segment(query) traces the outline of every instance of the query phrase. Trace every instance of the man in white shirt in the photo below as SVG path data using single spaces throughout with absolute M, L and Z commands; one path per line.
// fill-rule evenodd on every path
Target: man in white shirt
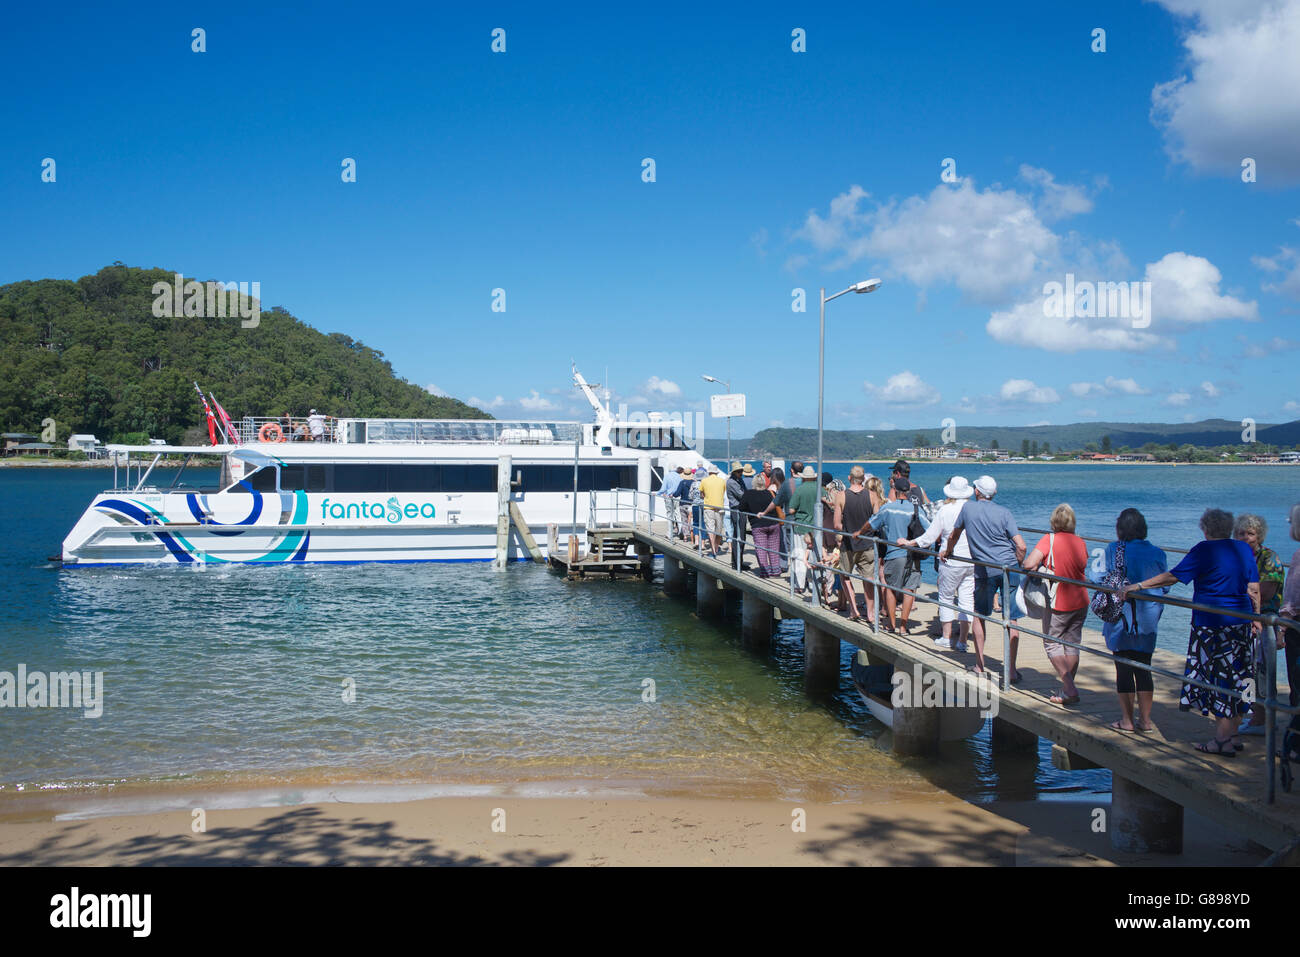
M 974 604 L 974 568 L 969 562 L 959 560 L 971 558 L 966 536 L 961 534 L 953 550 L 954 560 L 939 559 L 938 582 L 942 636 L 934 643 L 939 649 L 966 652 L 968 635 Z M 938 542 L 943 550 L 965 503 L 973 493 L 973 489 L 963 476 L 953 476 L 942 490 L 946 500 L 940 505 L 930 526 L 919 538 L 902 543 L 916 547 L 928 548 Z M 953 620 L 958 620 L 958 639 L 953 643 L 951 631 Z M 960 612 L 951 608 L 953 604 L 959 605 Z
M 323 441 L 325 437 L 325 416 L 318 414 L 317 409 L 311 409 L 308 419 L 308 427 L 311 441 Z

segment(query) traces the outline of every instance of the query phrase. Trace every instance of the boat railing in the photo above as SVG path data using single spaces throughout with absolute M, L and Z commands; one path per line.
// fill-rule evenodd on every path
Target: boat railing
M 1131 599 L 1221 615 L 1260 625 L 1255 658 L 1265 666 L 1265 689 L 1256 689 L 1253 674 L 1242 682 L 1244 690 L 1223 688 L 1153 665 L 1146 665 L 1128 658 L 1120 659 L 1109 651 L 1063 639 L 1021 624 L 1021 618 L 1014 618 L 1011 575 L 1079 586 L 1091 592 L 1120 593 L 1093 581 L 1065 578 L 1036 569 L 1029 573 L 1021 567 L 953 556 L 944 560 L 978 566 L 1000 573 L 999 606 L 986 614 L 903 587 L 887 586 L 883 579 L 883 562 L 877 560 L 872 578 L 822 562 L 822 532 L 842 539 L 844 531 L 811 522 L 765 516 L 783 527 L 786 534 L 810 534 L 812 542 L 807 561 L 812 588 L 820 589 L 824 574 L 857 580 L 878 590 L 871 625 L 873 632 L 880 632 L 881 597 L 885 588 L 1002 628 L 1004 662 L 1012 630 L 1061 644 L 1079 652 L 1123 662 L 1127 667 L 1221 694 L 1250 706 L 1260 706 L 1265 713 L 1266 778 L 1263 791 L 1266 803 L 1275 803 L 1277 768 L 1277 721 L 1279 715 L 1300 716 L 1300 708 L 1282 703 L 1277 696 L 1277 664 L 1278 638 L 1284 628 L 1300 634 L 1300 622 L 1274 613 L 1248 613 L 1171 596 L 1136 592 L 1127 596 Z M 590 527 L 601 527 L 598 512 L 613 513 L 606 521 L 607 527 L 624 526 L 652 531 L 657 510 L 668 519 L 668 508 L 679 507 L 679 499 L 633 489 L 615 489 L 612 504 L 600 508 L 592 498 Z M 862 535 L 877 544 L 902 549 L 917 558 L 937 558 L 946 542 L 930 548 L 908 546 L 874 535 Z M 734 522 L 722 522 L 730 548 L 745 548 L 744 540 L 737 541 Z M 1003 667 L 1001 694 L 1018 692 L 1014 686 L 1012 669 Z M 669 536 L 679 527 L 693 528 L 683 515 L 669 521 Z M 704 559 L 704 529 L 696 525 L 696 551 Z M 790 599 L 796 598 L 795 574 L 789 576 Z M 893 634 L 895 638 L 911 641 L 911 636 Z M 1024 615 L 1042 618 L 1042 613 Z M 723 508 L 724 514 L 737 511 Z
M 235 422 L 235 439 L 237 444 L 248 444 L 258 442 L 309 441 L 340 442 L 344 440 L 338 427 L 339 421 L 335 416 L 282 416 L 278 417 L 246 416 Z M 312 418 L 320 420 L 321 430 L 316 436 L 312 434 Z

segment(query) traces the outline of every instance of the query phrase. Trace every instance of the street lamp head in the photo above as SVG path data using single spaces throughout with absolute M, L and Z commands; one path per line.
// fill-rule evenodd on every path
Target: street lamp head
M 702 379 L 706 381 L 713 382 L 719 382 L 716 378 L 709 375 L 702 375 Z
M 882 280 L 878 278 L 872 278 L 854 284 L 852 288 L 854 292 L 861 294 L 873 292 L 881 286 Z

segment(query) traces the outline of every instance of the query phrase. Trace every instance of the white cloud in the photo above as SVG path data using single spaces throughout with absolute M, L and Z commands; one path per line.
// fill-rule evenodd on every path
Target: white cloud
M 1152 91 L 1151 119 L 1163 132 L 1168 155 L 1196 170 L 1239 177 L 1244 156 L 1257 160 L 1259 182 L 1293 182 L 1300 178 L 1300 61 L 1300 0 L 1159 0 L 1171 12 L 1192 21 L 1183 39 L 1189 72 L 1157 86 Z
M 429 384 L 425 386 L 426 391 L 437 397 L 449 397 L 449 394 L 438 386 L 434 384 Z
M 1016 403 L 1045 404 L 1060 402 L 1059 394 L 1051 387 L 1041 387 L 1032 381 L 1025 379 L 1010 379 L 1003 383 L 1000 389 L 1000 397 L 1005 401 Z
M 529 396 L 519 399 L 519 404 L 522 408 L 528 411 L 552 411 L 560 408 L 557 404 L 541 396 L 537 390 L 532 390 Z
M 674 382 L 656 376 L 652 376 L 643 384 L 642 389 L 653 395 L 675 398 L 682 396 L 682 391 L 679 385 Z
M 888 405 L 905 406 L 922 406 L 936 404 L 940 398 L 939 392 L 913 373 L 905 370 L 890 377 L 883 387 L 864 381 L 863 387 L 866 392 L 877 400 Z
M 1254 342 L 1244 335 L 1240 335 L 1236 338 L 1243 344 L 1242 358 L 1258 359 L 1284 352 L 1300 349 L 1300 341 L 1286 339 L 1282 337 L 1275 336 L 1262 343 Z
M 1097 417 L 1099 414 L 1097 410 L 1089 408 L 1087 409 L 1081 409 L 1078 414 L 1084 417 Z
M 1292 413 L 1300 412 L 1300 403 L 1293 400 L 1288 400 L 1283 406 L 1284 411 Z
M 1049 222 L 1075 215 L 1092 212 L 1094 205 L 1093 201 L 1081 187 L 1075 185 L 1057 184 L 1052 174 L 1046 170 L 1022 164 L 1019 170 L 1020 178 L 1042 190 L 1037 207 L 1039 217 L 1044 221 Z
M 1144 279 L 1151 283 L 1150 295 L 1142 321 L 1149 322 L 1149 327 L 1134 327 L 1135 319 L 1112 316 L 1063 318 L 1046 314 L 1047 293 L 991 315 L 985 329 L 997 341 L 1058 352 L 1074 352 L 1082 350 L 1137 351 L 1174 347 L 1173 334 L 1182 326 L 1227 319 L 1257 320 L 1258 306 L 1220 293 L 1221 273 L 1209 260 L 1183 252 L 1172 252 L 1145 267 Z M 1097 281 L 1087 274 L 1076 276 L 1076 290 L 1080 283 Z
M 1091 395 L 1105 394 L 1105 387 L 1098 383 L 1084 382 L 1076 382 L 1069 385 L 1069 391 L 1075 396 L 1081 398 Z
M 889 271 L 921 287 L 936 283 L 950 283 L 976 301 L 991 303 L 1005 301 L 1008 292 L 1028 281 L 1044 261 L 1056 255 L 1058 238 L 1040 219 L 1029 196 L 996 186 L 977 191 L 969 178 L 954 184 L 940 184 L 926 197 L 914 196 L 866 210 L 859 208 L 870 195 L 857 184 L 833 199 L 826 218 L 811 210 L 795 237 L 807 240 L 820 252 L 837 255 L 831 268 L 838 268 L 871 256 L 887 261 Z M 1070 198 L 1053 197 L 1050 205 L 1055 214 L 1077 203 L 1071 188 L 1052 185 L 1059 195 L 1063 190 Z
M 1207 380 L 1200 384 L 1199 389 L 1204 396 L 1212 399 L 1217 398 L 1221 395 L 1221 391 L 1211 382 Z
M 1111 376 L 1107 376 L 1105 380 L 1105 386 L 1109 391 L 1126 395 L 1144 395 L 1149 394 L 1149 390 L 1144 389 L 1137 384 L 1133 378 L 1127 378 L 1121 379 Z
M 1166 323 L 1193 324 L 1225 319 L 1258 319 L 1257 304 L 1218 294 L 1222 273 L 1207 259 L 1182 252 L 1170 252 L 1159 261 L 1147 265 L 1144 278 L 1151 283 L 1151 321 L 1153 327 Z
M 1273 257 L 1254 256 L 1251 260 L 1257 267 L 1271 273 L 1285 272 L 1280 281 L 1266 284 L 1262 287 L 1265 291 L 1300 299 L 1300 255 L 1295 248 L 1279 247 L 1278 253 Z
M 499 408 L 505 405 L 506 401 L 501 395 L 497 395 L 493 399 L 487 400 L 479 398 L 475 396 L 470 396 L 467 401 L 470 405 L 483 409 L 488 410 Z
M 1192 398 L 1190 394 L 1186 392 L 1175 392 L 1170 394 L 1163 400 L 1163 404 L 1172 407 L 1179 407 L 1187 405 Z
M 1040 427 L 1052 425 L 1049 420 L 1040 420 L 1034 422 L 1028 423 L 1028 427 Z

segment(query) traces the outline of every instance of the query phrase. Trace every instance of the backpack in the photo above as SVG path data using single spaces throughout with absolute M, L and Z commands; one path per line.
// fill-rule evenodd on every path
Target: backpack
M 1123 615 L 1124 604 L 1119 595 L 1104 591 L 1097 591 L 1091 599 L 1090 606 L 1093 613 L 1105 623 L 1117 623 Z M 1126 583 L 1125 542 L 1120 541 L 1117 548 L 1115 569 L 1106 573 L 1099 583 L 1102 587 L 1118 590 Z
M 908 526 L 906 537 L 910 540 L 915 540 L 924 534 L 925 530 L 918 516 L 919 501 L 913 501 L 913 514 Z M 919 569 L 921 560 L 918 552 L 908 551 L 909 568 L 914 567 Z

